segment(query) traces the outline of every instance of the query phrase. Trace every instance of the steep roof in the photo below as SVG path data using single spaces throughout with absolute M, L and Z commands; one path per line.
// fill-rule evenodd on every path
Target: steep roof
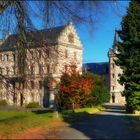
M 37 43 L 37 42 L 44 41 L 48 42 L 49 43 L 56 43 L 59 36 L 61 32 L 65 29 L 66 25 L 62 25 L 64 26 L 60 26 L 48 29 L 38 30 L 37 30 L 30 32 L 27 33 L 27 41 L 31 41 L 32 40 Z M 17 41 L 18 34 L 13 34 L 15 35 L 11 35 L 4 41 L 3 42 L 0 46 L 0 51 L 7 51 L 14 50 L 14 46 L 16 45 Z M 32 47 L 34 47 L 33 45 Z

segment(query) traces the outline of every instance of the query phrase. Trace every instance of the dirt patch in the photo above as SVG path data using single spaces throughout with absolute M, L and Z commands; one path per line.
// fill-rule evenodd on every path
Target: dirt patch
M 62 129 L 65 124 L 62 120 L 58 119 L 57 119 L 55 120 L 54 120 L 46 126 L 42 126 L 34 128 L 31 128 L 23 132 L 16 135 L 12 136 L 12 139 L 60 139 L 60 136 L 58 134 L 59 131 L 63 131 Z M 60 127 L 61 129 L 61 130 L 59 129 Z

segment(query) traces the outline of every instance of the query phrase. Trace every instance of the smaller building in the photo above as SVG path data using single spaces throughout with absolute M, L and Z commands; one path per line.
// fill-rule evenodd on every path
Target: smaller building
M 112 98 L 111 98 L 110 102 L 113 103 L 125 103 L 125 99 L 122 95 L 123 89 L 124 91 L 124 86 L 120 85 L 119 80 L 119 74 L 122 74 L 122 69 L 118 66 L 115 64 L 114 60 L 116 60 L 117 59 L 115 55 L 116 52 L 117 54 L 117 48 L 115 44 L 118 39 L 117 31 L 115 31 L 115 34 L 113 46 L 109 51 L 108 53 L 109 61 L 109 91 Z

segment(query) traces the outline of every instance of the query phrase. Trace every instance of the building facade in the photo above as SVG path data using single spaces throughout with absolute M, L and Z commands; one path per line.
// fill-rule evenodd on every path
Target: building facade
M 49 106 L 53 106 L 54 101 L 55 91 L 57 92 L 57 86 L 60 80 L 64 68 L 72 64 L 76 65 L 78 70 L 82 73 L 82 44 L 78 35 L 72 23 L 70 21 L 67 25 L 56 27 L 51 29 L 47 29 L 38 31 L 33 31 L 32 35 L 30 40 L 34 41 L 34 45 L 27 46 L 26 58 L 25 59 L 26 64 L 25 71 L 25 78 L 22 80 L 18 74 L 18 63 L 17 56 L 18 54 L 16 48 L 16 39 L 17 35 L 10 35 L 0 43 L 0 96 L 0 100 L 4 99 L 8 101 L 9 104 L 25 105 L 31 102 L 39 102 L 40 105 L 45 107 Z M 26 44 L 30 44 L 30 41 L 29 42 Z
M 108 55 L 109 59 L 109 91 L 111 96 L 110 101 L 112 103 L 125 103 L 125 99 L 122 95 L 123 89 L 124 91 L 124 86 L 120 85 L 119 80 L 118 82 L 119 78 L 119 74 L 122 74 L 122 69 L 118 66 L 115 64 L 114 60 L 116 60 L 117 59 L 115 55 L 116 52 L 117 54 L 117 48 L 115 44 L 115 43 L 118 39 L 118 36 L 116 31 L 115 30 L 115 34 L 113 46 L 109 51 Z

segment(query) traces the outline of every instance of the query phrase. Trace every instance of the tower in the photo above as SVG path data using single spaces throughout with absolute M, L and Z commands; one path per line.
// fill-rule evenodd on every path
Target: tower
M 111 47 L 108 53 L 109 61 L 109 90 L 111 98 L 110 97 L 110 102 L 113 103 L 125 103 L 125 99 L 122 95 L 122 93 L 124 89 L 125 88 L 121 85 L 120 84 L 118 80 L 119 80 L 119 74 L 122 74 L 122 69 L 118 66 L 115 64 L 114 60 L 117 59 L 115 53 L 117 53 L 117 50 L 116 41 L 118 41 L 119 37 L 118 38 L 117 30 L 115 30 L 115 33 L 114 40 L 112 48 Z

